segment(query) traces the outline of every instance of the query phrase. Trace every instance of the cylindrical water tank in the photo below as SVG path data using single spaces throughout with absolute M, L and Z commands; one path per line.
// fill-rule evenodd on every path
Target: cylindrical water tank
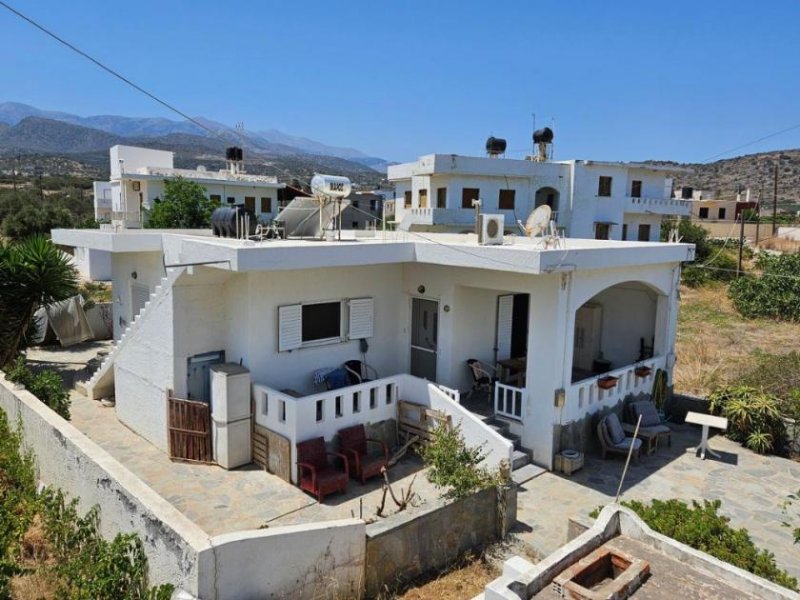
M 544 143 L 552 143 L 554 136 L 554 132 L 548 127 L 544 127 L 533 132 L 533 140 L 535 144 Z
M 239 147 L 234 146 L 226 148 L 226 160 L 233 161 L 243 161 L 243 150 Z
M 248 225 L 246 235 L 254 235 L 257 224 L 257 220 L 256 215 L 252 211 L 240 205 L 218 207 L 212 214 L 211 219 L 212 232 L 214 236 L 235 238 L 238 231 L 241 238 L 243 235 L 243 231 L 244 227 L 241 222 L 244 217 Z M 237 226 L 237 219 L 239 223 Z
M 506 140 L 501 138 L 497 138 L 492 136 L 487 139 L 485 147 L 487 154 L 494 156 L 495 155 L 504 154 L 506 150 L 507 145 Z
M 315 174 L 310 183 L 311 191 L 314 196 L 325 196 L 335 198 L 345 198 L 349 196 L 352 189 L 352 185 L 348 177 L 319 174 Z

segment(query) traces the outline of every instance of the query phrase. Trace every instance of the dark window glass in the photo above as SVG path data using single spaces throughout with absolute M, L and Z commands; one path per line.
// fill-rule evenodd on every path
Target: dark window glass
M 499 209 L 504 210 L 514 210 L 515 206 L 515 190 L 511 189 L 501 189 L 499 192 L 499 202 L 498 200 Z
M 480 193 L 480 188 L 462 188 L 462 208 L 472 208 L 472 201 L 479 199 Z
M 341 337 L 341 302 L 330 302 L 328 303 L 310 304 L 302 306 L 302 342 L 308 342 Z
M 612 177 L 606 176 L 600 176 L 598 186 L 598 196 L 606 197 L 611 196 L 612 182 Z

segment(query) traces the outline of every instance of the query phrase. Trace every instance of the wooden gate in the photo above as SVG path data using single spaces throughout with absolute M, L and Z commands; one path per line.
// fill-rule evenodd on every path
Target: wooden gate
M 176 398 L 168 395 L 168 433 L 169 455 L 171 459 L 192 462 L 213 463 L 211 421 L 209 404 L 202 402 Z

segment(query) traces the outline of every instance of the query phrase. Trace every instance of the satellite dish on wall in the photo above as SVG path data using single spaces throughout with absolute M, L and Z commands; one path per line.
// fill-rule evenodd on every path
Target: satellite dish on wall
M 552 216 L 552 209 L 547 205 L 542 205 L 534 210 L 528 217 L 525 227 L 526 234 L 531 237 L 539 236 L 547 232 Z

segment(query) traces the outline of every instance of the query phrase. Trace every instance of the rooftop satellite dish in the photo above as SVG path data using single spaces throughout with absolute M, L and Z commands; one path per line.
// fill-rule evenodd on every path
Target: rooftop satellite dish
M 535 209 L 528 217 L 525 227 L 526 234 L 531 237 L 539 236 L 547 232 L 552 216 L 552 209 L 547 205 L 542 205 Z

